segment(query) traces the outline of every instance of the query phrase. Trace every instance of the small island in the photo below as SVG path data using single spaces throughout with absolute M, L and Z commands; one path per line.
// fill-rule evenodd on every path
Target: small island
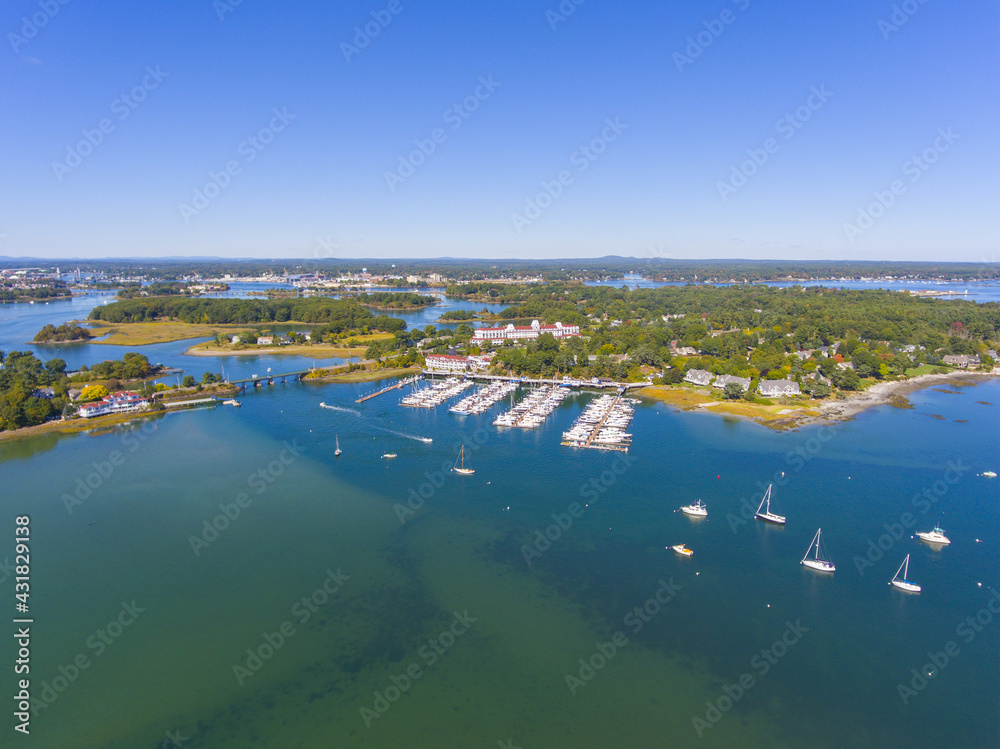
M 91 331 L 79 325 L 75 325 L 68 323 L 57 326 L 50 324 L 45 325 L 35 336 L 33 340 L 34 343 L 57 343 L 79 341 L 89 341 L 94 337 Z

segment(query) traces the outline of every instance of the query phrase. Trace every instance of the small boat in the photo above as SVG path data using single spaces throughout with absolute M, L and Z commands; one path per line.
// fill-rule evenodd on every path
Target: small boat
M 922 540 L 929 543 L 937 545 L 946 545 L 951 543 L 949 539 L 944 535 L 944 531 L 938 526 L 936 524 L 932 531 L 926 532 L 917 532 L 915 535 Z
M 339 445 L 339 436 L 338 434 L 335 438 L 336 442 L 336 446 L 334 454 L 335 458 L 339 456 L 343 453 Z
M 387 453 L 380 456 L 384 459 L 392 459 L 397 457 L 397 453 Z
M 459 457 L 456 459 L 456 463 L 452 470 L 457 473 L 464 475 L 470 475 L 475 473 L 475 470 L 464 466 L 464 443 L 461 448 Z M 462 464 L 459 466 L 459 461 Z
M 818 529 L 816 534 L 807 551 L 800 563 L 814 570 L 831 573 L 835 571 L 835 566 L 829 558 L 821 550 L 821 529 Z M 815 554 L 810 558 L 810 553 L 815 548 Z
M 684 544 L 679 544 L 671 547 L 675 552 L 683 556 L 693 556 L 693 551 L 689 549 L 688 550 Z
M 981 474 L 981 475 L 985 477 L 993 478 L 997 478 L 997 473 L 993 471 L 986 471 Z
M 890 584 L 907 592 L 919 593 L 922 590 L 920 586 L 907 580 L 908 566 L 910 555 L 908 553 L 896 574 L 890 582 Z M 901 571 L 903 575 L 902 579 L 898 579 Z
M 708 513 L 707 508 L 699 498 L 694 504 L 681 507 L 681 511 L 687 515 L 699 517 L 706 517 Z
M 768 488 L 755 516 L 760 519 L 777 524 L 785 524 L 787 518 L 770 512 L 770 507 L 769 507 L 772 485 L 769 484 Z M 766 510 L 761 513 L 761 508 L 765 507 L 766 502 Z

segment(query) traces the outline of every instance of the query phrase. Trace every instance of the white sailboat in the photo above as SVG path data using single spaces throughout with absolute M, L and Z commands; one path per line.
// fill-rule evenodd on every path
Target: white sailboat
M 335 457 L 337 457 L 341 455 L 342 451 L 339 445 L 339 435 L 337 435 L 335 439 L 336 439 L 336 448 L 334 453 Z
M 459 457 L 456 459 L 456 463 L 452 470 L 457 473 L 465 475 L 470 475 L 475 473 L 474 469 L 464 467 L 464 445 L 462 445 Z M 462 465 L 459 465 L 460 461 Z
M 829 558 L 821 551 L 821 529 L 818 529 L 816 534 L 807 551 L 800 563 L 814 570 L 831 573 L 835 571 L 835 566 Z M 811 558 L 809 553 L 813 552 L 815 546 L 815 552 Z
M 936 524 L 932 531 L 921 532 L 917 532 L 916 535 L 920 539 L 933 545 L 943 546 L 951 543 L 949 539 L 944 535 L 944 531 L 938 526 Z
M 903 590 L 909 592 L 919 593 L 922 590 L 920 586 L 907 580 L 908 570 L 909 555 L 908 553 L 896 574 L 890 582 L 890 584 Z M 903 575 L 902 579 L 898 579 L 901 571 Z
M 705 505 L 699 498 L 696 503 L 686 506 L 680 508 L 682 512 L 690 516 L 699 517 L 706 517 L 708 513 Z
M 770 501 L 772 486 L 770 483 L 755 516 L 760 519 L 777 524 L 785 524 L 787 518 L 770 512 Z M 766 510 L 761 513 L 761 509 L 765 507 L 766 502 Z

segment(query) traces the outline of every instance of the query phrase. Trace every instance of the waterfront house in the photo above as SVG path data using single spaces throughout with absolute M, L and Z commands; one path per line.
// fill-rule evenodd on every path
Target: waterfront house
M 780 380 L 761 380 L 758 387 L 758 391 L 762 397 L 772 397 L 786 395 L 800 395 L 800 389 L 798 383 L 785 379 Z
M 707 371 L 699 369 L 692 369 L 687 371 L 684 381 L 701 386 L 705 386 L 709 385 L 712 379 L 712 374 Z
M 464 373 L 472 363 L 468 357 L 449 354 L 429 354 L 425 357 L 426 369 L 438 372 Z
M 719 375 L 716 379 L 713 386 L 717 388 L 724 389 L 726 385 L 731 383 L 739 385 L 745 393 L 749 388 L 751 380 L 750 379 L 731 375 Z
M 274 341 L 274 336 L 259 336 L 257 340 L 257 344 L 266 346 L 273 345 Z
M 973 366 L 979 366 L 981 362 L 979 355 L 945 355 L 942 360 L 945 365 L 964 369 Z
M 138 393 L 131 391 L 120 391 L 95 402 L 82 405 L 79 410 L 79 416 L 86 418 L 109 414 L 135 412 L 146 408 L 149 401 Z

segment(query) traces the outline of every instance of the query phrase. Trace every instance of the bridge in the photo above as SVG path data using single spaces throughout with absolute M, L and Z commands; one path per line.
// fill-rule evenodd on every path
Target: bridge
M 279 380 L 283 382 L 290 378 L 300 379 L 314 370 L 308 369 L 290 372 L 273 374 L 269 372 L 262 376 L 255 375 L 249 378 L 230 380 L 226 380 L 226 384 L 237 385 L 242 389 L 246 388 L 247 384 L 253 383 L 255 387 L 259 387 L 265 382 L 269 385 L 273 385 L 275 381 Z

